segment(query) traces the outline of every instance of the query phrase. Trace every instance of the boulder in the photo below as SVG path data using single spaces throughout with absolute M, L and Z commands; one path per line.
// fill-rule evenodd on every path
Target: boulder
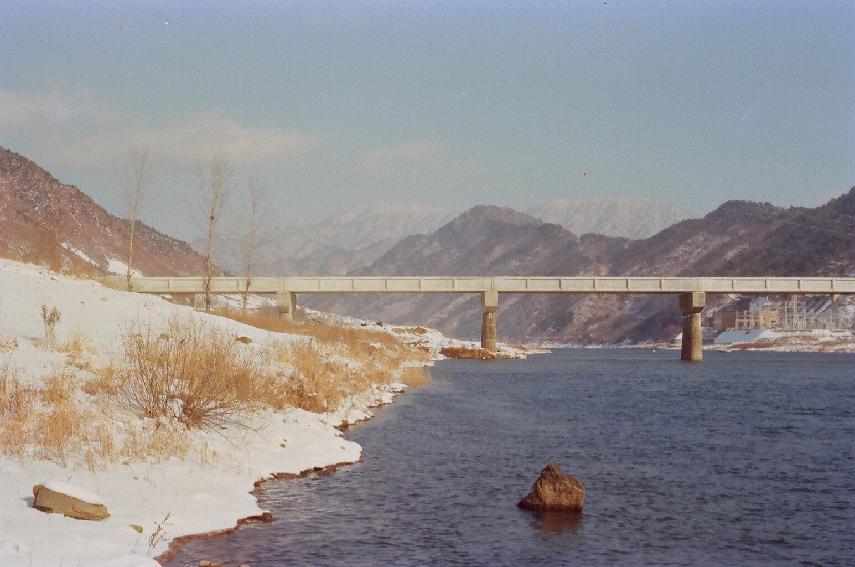
M 65 483 L 53 481 L 43 484 L 33 485 L 33 492 L 34 498 L 33 507 L 46 513 L 60 513 L 68 517 L 78 519 L 99 521 L 110 517 L 106 506 L 98 495 Z
M 542 511 L 581 511 L 584 505 L 585 491 L 583 484 L 572 476 L 561 472 L 558 464 L 549 464 L 541 473 L 537 480 L 535 481 L 529 494 L 518 503 L 519 508 Z

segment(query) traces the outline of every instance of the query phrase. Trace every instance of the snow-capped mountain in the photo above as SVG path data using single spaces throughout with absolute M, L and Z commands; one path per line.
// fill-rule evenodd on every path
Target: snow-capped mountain
M 591 233 L 636 239 L 648 237 L 682 220 L 696 216 L 692 212 L 680 207 L 639 198 L 614 196 L 604 196 L 578 199 L 553 198 L 535 206 L 528 208 L 526 212 L 547 222 L 555 223 L 578 235 Z
M 377 204 L 362 207 L 313 221 L 299 221 L 266 230 L 256 258 L 257 272 L 272 275 L 342 275 L 351 270 L 371 264 L 403 238 L 411 235 L 431 232 L 458 214 L 455 210 L 421 205 Z M 239 273 L 244 263 L 244 255 L 239 243 L 222 242 L 217 247 L 215 257 L 219 265 L 232 272 Z M 198 250 L 204 243 L 194 243 Z

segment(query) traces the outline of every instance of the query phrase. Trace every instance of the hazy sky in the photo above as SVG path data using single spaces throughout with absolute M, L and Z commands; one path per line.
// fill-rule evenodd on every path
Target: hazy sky
M 850 1 L 537 1 L 211 2 L 46 2 L 0 0 L 0 144 L 31 157 L 62 180 L 76 184 L 114 212 L 121 212 L 115 173 L 131 147 L 148 144 L 160 168 L 144 218 L 159 228 L 188 239 L 196 232 L 185 211 L 194 190 L 194 168 L 221 151 L 235 163 L 234 181 L 240 188 L 250 173 L 258 174 L 273 196 L 270 210 L 281 220 L 320 216 L 378 200 L 459 208 L 487 202 L 523 208 L 552 196 L 634 195 L 670 202 L 704 213 L 726 199 L 743 198 L 784 204 L 817 204 L 855 185 L 855 3 Z

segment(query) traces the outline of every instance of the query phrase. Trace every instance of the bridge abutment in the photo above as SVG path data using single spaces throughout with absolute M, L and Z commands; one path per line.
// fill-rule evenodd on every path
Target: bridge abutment
M 481 293 L 482 317 L 481 342 L 481 347 L 488 351 L 493 353 L 497 352 L 497 322 L 498 292 L 494 291 L 489 291 Z
M 295 317 L 297 301 L 297 294 L 289 291 L 281 291 L 277 293 L 277 307 L 281 318 L 288 321 L 293 321 Z
M 703 360 L 702 339 L 701 313 L 705 307 L 705 292 L 687 292 L 679 295 L 679 305 L 683 318 L 683 325 L 681 349 L 681 360 L 699 362 Z

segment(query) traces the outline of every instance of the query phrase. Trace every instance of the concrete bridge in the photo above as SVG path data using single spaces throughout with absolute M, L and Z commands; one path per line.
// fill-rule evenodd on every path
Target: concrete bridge
M 706 293 L 747 294 L 761 295 L 774 294 L 855 294 L 855 278 L 813 277 L 522 277 L 513 276 L 491 277 L 258 277 L 252 279 L 248 292 L 276 294 L 280 315 L 291 320 L 296 311 L 297 294 L 413 293 L 480 294 L 482 309 L 481 346 L 492 352 L 496 351 L 497 311 L 500 293 L 607 294 L 673 294 L 678 296 L 677 305 L 683 315 L 683 338 L 681 356 L 683 360 L 698 361 L 702 359 L 701 336 L 701 312 L 706 305 Z M 141 293 L 198 294 L 206 291 L 206 277 L 140 277 L 132 279 L 130 290 Z M 241 277 L 213 277 L 210 292 L 218 294 L 237 294 L 245 292 L 245 279 Z M 121 275 L 101 279 L 106 287 L 128 291 L 127 279 Z

